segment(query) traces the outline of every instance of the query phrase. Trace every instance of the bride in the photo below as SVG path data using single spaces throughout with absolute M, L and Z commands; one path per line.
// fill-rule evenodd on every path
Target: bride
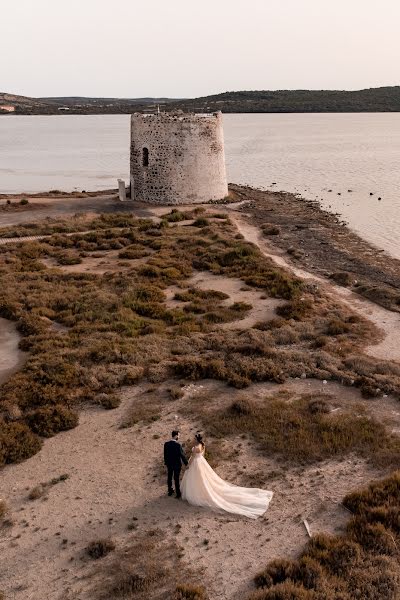
M 204 457 L 205 445 L 201 434 L 197 433 L 195 437 L 197 444 L 193 447 L 188 467 L 182 479 L 182 498 L 190 504 L 242 515 L 255 519 L 265 513 L 273 496 L 273 492 L 255 488 L 244 488 L 226 482 L 217 475 Z

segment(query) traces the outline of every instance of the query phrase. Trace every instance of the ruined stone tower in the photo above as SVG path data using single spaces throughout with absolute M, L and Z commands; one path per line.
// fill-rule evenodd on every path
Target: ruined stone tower
M 222 113 L 218 112 L 213 114 L 198 114 L 168 113 L 148 114 L 134 113 L 131 118 L 131 138 L 130 171 L 131 193 L 132 199 L 155 204 L 174 204 L 197 203 L 223 199 L 228 193 L 225 165 Z

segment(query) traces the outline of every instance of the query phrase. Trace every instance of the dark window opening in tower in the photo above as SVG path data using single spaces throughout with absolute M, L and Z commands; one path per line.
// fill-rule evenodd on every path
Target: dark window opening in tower
M 143 167 L 148 167 L 149 163 L 149 152 L 148 148 L 144 147 L 143 150 L 143 154 L 142 161 Z

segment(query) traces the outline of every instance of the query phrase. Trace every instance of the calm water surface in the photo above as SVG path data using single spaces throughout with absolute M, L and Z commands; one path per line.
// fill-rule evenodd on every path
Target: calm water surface
M 341 213 L 350 226 L 364 237 L 400 258 L 400 113 L 375 114 L 352 114 L 224 115 L 227 168 L 230 181 L 264 188 L 296 192 L 309 199 L 317 199 L 324 208 Z M 54 189 L 72 190 L 77 189 L 94 190 L 116 187 L 116 178 L 128 179 L 129 165 L 129 115 L 95 116 L 64 116 L 12 116 L 0 118 L 0 193 L 43 191 Z

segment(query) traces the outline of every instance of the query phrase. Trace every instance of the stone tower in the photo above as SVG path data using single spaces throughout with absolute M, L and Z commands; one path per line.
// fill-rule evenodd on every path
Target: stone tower
M 132 199 L 150 203 L 175 205 L 206 202 L 223 199 L 228 193 L 225 164 L 222 116 L 220 112 L 212 114 L 190 114 L 180 113 L 133 114 L 131 118 L 130 178 Z

